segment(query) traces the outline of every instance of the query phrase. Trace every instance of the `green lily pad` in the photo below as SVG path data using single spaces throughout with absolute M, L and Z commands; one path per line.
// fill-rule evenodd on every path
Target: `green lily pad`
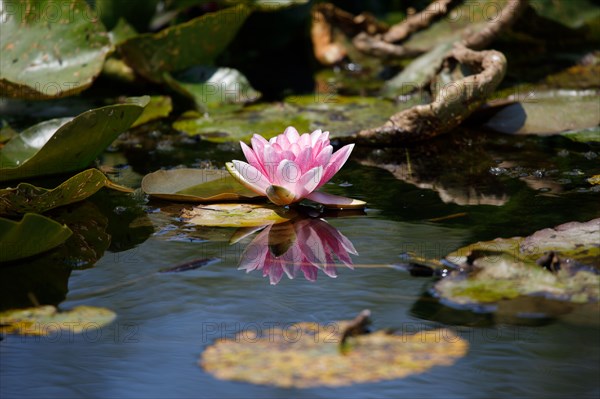
M 172 101 L 169 96 L 150 96 L 149 102 L 144 109 L 142 113 L 132 125 L 131 127 L 136 127 L 142 125 L 151 121 L 168 117 L 171 112 L 173 108 Z
M 163 72 L 179 71 L 195 65 L 211 65 L 215 59 L 228 45 L 251 12 L 250 8 L 240 5 L 220 11 L 203 15 L 184 23 L 167 28 L 155 34 L 148 33 L 136 36 L 121 43 L 119 47 L 125 61 L 141 75 L 156 82 L 161 82 Z
M 502 300 L 519 298 L 525 296 L 542 296 L 549 299 L 577 303 L 597 302 L 600 297 L 600 243 L 597 239 L 600 235 L 600 218 L 585 223 L 571 222 L 549 229 L 541 230 L 528 237 L 517 237 L 477 243 L 454 252 L 445 257 L 448 261 L 461 265 L 462 271 L 454 271 L 447 277 L 437 282 L 434 288 L 435 293 L 441 297 L 445 303 L 481 309 L 481 305 L 493 305 Z
M 20 183 L 16 188 L 0 189 L 0 214 L 5 215 L 13 215 L 31 212 L 43 213 L 48 210 L 61 206 L 80 201 L 92 195 L 105 186 L 107 179 L 105 175 L 96 169 L 89 169 L 76 175 L 53 189 L 48 189 L 34 186 L 27 183 Z
M 4 12 L 0 21 L 0 48 L 2 52 L 0 59 L 0 91 L 4 96 L 29 99 L 40 99 L 64 97 L 75 94 L 89 87 L 101 70 L 106 55 L 112 48 L 108 35 L 99 20 L 91 17 L 93 13 L 84 0 L 75 0 L 68 2 L 53 0 L 22 0 L 3 3 Z
M 64 242 L 71 236 L 72 232 L 68 227 L 54 221 L 44 216 L 32 213 L 28 213 L 18 222 L 8 219 L 0 218 L 0 241 L 2 244 L 0 247 L 0 262 L 11 261 L 29 257 L 49 250 L 56 247 Z
M 183 209 L 181 217 L 189 223 L 204 226 L 237 227 L 248 227 L 265 225 L 285 222 L 296 216 L 294 211 L 270 205 L 244 204 L 231 203 L 229 204 L 214 204 L 198 206 L 191 209 Z
M 585 92 L 577 93 L 570 92 L 566 94 L 559 92 L 537 92 L 535 97 L 523 102 L 519 102 L 505 107 L 499 111 L 485 123 L 485 127 L 501 133 L 551 135 L 571 131 L 575 132 L 600 126 L 600 108 L 598 104 L 598 97 L 596 93 Z
M 415 104 L 411 101 L 397 105 L 387 100 L 365 97 L 351 97 L 318 95 L 295 96 L 287 98 L 283 103 L 267 103 L 251 105 L 242 109 L 215 112 L 208 115 L 186 114 L 173 123 L 173 127 L 190 135 L 199 135 L 204 139 L 214 142 L 248 141 L 256 133 L 268 139 L 282 133 L 287 126 L 294 126 L 301 132 L 307 132 L 319 129 L 329 131 L 332 138 L 350 136 L 364 129 L 383 124 L 391 115 Z
M 61 331 L 67 331 L 70 333 L 80 333 L 100 328 L 109 324 L 116 318 L 116 314 L 112 311 L 105 308 L 86 306 L 78 306 L 68 311 L 60 312 L 53 306 L 48 305 L 32 308 L 11 310 L 0 313 L 0 332 L 13 334 L 42 336 L 55 334 Z
M 197 169 L 174 169 L 172 170 L 160 170 L 146 175 L 143 179 L 141 185 L 143 191 L 153 197 L 174 201 L 195 202 L 209 202 L 233 200 L 246 200 L 258 197 L 259 195 L 241 185 L 225 170 Z
M 31 127 L 9 141 L 0 151 L 0 181 L 4 181 L 78 170 L 89 166 L 97 156 L 137 119 L 148 102 L 148 96 L 136 98 L 130 98 L 128 103 L 108 106 L 91 110 L 72 118 L 63 118 L 46 121 Z
M 197 66 L 178 73 L 164 75 L 165 81 L 171 88 L 195 101 L 198 107 L 204 110 L 224 104 L 242 104 L 256 101 L 260 98 L 261 93 L 253 89 L 246 77 L 235 69 L 222 67 L 218 68 L 214 67 Z
M 220 379 L 289 388 L 340 387 L 360 383 L 368 383 L 403 378 L 425 372 L 436 366 L 451 366 L 468 352 L 468 343 L 449 329 L 423 331 L 410 335 L 397 335 L 382 331 L 347 338 L 348 350 L 341 343 L 350 329 L 351 321 L 325 323 L 307 322 L 292 324 L 284 328 L 270 328 L 266 331 L 244 330 L 232 338 L 219 339 L 205 350 L 200 360 L 200 367 Z

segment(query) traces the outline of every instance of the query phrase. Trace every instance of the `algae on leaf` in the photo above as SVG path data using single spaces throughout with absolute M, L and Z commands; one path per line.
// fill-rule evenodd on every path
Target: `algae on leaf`
M 544 297 L 550 299 L 575 303 L 597 302 L 600 298 L 600 219 L 595 219 L 585 223 L 571 222 L 549 229 L 541 230 L 528 237 L 516 237 L 476 243 L 447 255 L 446 260 L 458 265 L 457 269 L 435 284 L 433 291 L 447 304 L 479 309 L 487 306 L 493 310 L 497 302 L 527 296 Z
M 353 321 L 344 321 L 325 323 L 303 322 L 290 325 L 285 328 L 270 328 L 268 334 L 258 335 L 255 330 L 243 330 L 234 337 L 218 340 L 203 352 L 200 362 L 202 368 L 219 379 L 248 382 L 285 388 L 341 387 L 359 383 L 370 383 L 407 377 L 425 372 L 436 366 L 451 366 L 468 352 L 468 343 L 449 329 L 421 331 L 411 335 L 397 335 L 382 330 L 366 334 L 365 327 L 370 321 L 357 318 Z

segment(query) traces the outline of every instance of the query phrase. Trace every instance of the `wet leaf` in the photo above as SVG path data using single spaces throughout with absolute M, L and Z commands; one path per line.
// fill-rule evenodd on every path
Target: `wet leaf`
M 271 327 L 265 334 L 259 335 L 256 330 L 243 330 L 231 339 L 220 339 L 206 349 L 202 355 L 200 362 L 201 367 L 219 379 L 239 381 L 289 388 L 335 387 L 403 378 L 425 372 L 436 366 L 451 366 L 468 352 L 468 343 L 449 329 L 422 331 L 412 335 L 396 335 L 381 331 L 347 338 L 345 350 L 339 350 L 344 333 L 350 325 L 349 320 L 325 324 L 306 322 L 289 325 L 284 329 Z
M 11 180 L 78 170 L 89 166 L 95 158 L 137 119 L 148 102 L 148 97 L 130 98 L 128 104 L 118 104 L 95 109 L 85 112 L 73 118 L 65 118 L 49 120 L 31 127 L 9 141 L 0 151 L 0 181 Z
M 36 186 L 26 183 L 20 183 L 16 188 L 0 189 L 0 214 L 5 215 L 13 215 L 31 212 L 41 213 L 54 208 L 80 201 L 92 195 L 105 186 L 107 179 L 98 169 L 89 169 L 74 176 L 53 189 L 48 189 Z
M 493 305 L 498 301 L 526 296 L 542 296 L 549 299 L 578 303 L 597 302 L 600 297 L 600 243 L 597 239 L 600 235 L 600 218 L 585 223 L 571 222 L 549 229 L 541 230 L 528 237 L 517 237 L 477 243 L 458 250 L 448 255 L 445 259 L 458 265 L 462 271 L 455 271 L 435 284 L 434 291 L 447 303 L 481 310 L 481 306 Z
M 240 5 L 220 11 L 203 15 L 184 23 L 167 28 L 155 34 L 142 34 L 125 41 L 119 47 L 125 61 L 141 75 L 151 80 L 158 82 L 162 82 L 162 73 L 182 70 L 195 65 L 212 65 L 215 59 L 229 44 L 250 13 L 250 8 Z
M 168 117 L 171 112 L 173 108 L 172 101 L 169 96 L 150 96 L 149 101 L 142 113 L 132 125 L 131 127 L 136 127 L 144 124 L 151 121 Z
M 537 92 L 533 98 L 504 107 L 486 122 L 484 126 L 497 132 L 515 134 L 531 134 L 548 135 L 557 134 L 568 131 L 580 131 L 600 125 L 600 107 L 598 107 L 598 98 L 596 94 L 589 92 Z
M 269 205 L 243 204 L 216 204 L 197 206 L 190 210 L 184 209 L 181 215 L 188 223 L 204 226 L 237 227 L 247 227 L 281 223 L 289 220 L 296 216 L 295 212 L 278 207 Z
M 0 26 L 0 48 L 2 52 L 0 59 L 0 90 L 3 96 L 30 99 L 39 99 L 63 97 L 75 94 L 87 88 L 101 71 L 104 60 L 111 47 L 109 38 L 102 25 L 83 0 L 75 0 L 67 2 L 55 0 L 2 1 L 0 6 L 3 10 Z
M 68 227 L 54 221 L 44 216 L 32 213 L 28 213 L 18 222 L 8 219 L 0 218 L 0 262 L 6 262 L 29 257 L 49 250 L 63 243 L 71 236 L 72 232 Z
M 144 177 L 142 181 L 142 190 L 146 193 L 153 197 L 169 200 L 191 202 L 209 202 L 233 200 L 240 200 L 256 198 L 259 195 L 239 184 L 226 170 L 199 169 L 187 169 L 160 170 L 149 174 Z
M 321 204 L 327 209 L 364 209 L 366 206 L 366 202 L 361 200 L 339 196 L 323 192 L 313 192 L 307 197 L 311 200 L 317 202 Z
M 218 68 L 214 67 L 196 66 L 178 73 L 164 75 L 165 81 L 171 88 L 195 101 L 196 105 L 201 109 L 205 110 L 211 107 L 217 107 L 223 104 L 240 104 L 253 102 L 259 99 L 262 94 L 254 90 L 245 76 L 235 69 L 222 67 Z
M 105 308 L 86 306 L 78 306 L 68 311 L 60 312 L 53 306 L 47 305 L 33 308 L 11 310 L 0 313 L 0 332 L 7 334 L 33 335 L 42 336 L 60 333 L 60 331 L 67 331 L 70 333 L 79 333 L 97 329 L 109 324 L 116 318 L 116 314 L 112 311 Z

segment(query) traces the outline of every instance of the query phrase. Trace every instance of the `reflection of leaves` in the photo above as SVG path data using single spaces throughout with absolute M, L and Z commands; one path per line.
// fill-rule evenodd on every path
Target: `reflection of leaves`
M 72 119 L 65 118 L 45 121 L 26 130 L 6 143 L 0 151 L 0 181 L 72 171 L 87 167 L 102 151 L 112 143 L 117 136 L 128 128 L 138 118 L 148 101 L 148 96 L 139 98 L 131 98 L 127 104 L 118 104 L 95 109 L 83 113 Z
M 401 378 L 425 372 L 432 367 L 440 365 L 449 366 L 467 353 L 468 343 L 448 329 L 419 332 L 413 335 L 395 335 L 380 331 L 349 338 L 347 342 L 349 349 L 341 353 L 339 348 L 343 333 L 349 325 L 348 320 L 326 324 L 307 322 L 294 324 L 285 329 L 271 327 L 265 335 L 254 330 L 242 331 L 232 339 L 222 339 L 206 349 L 202 356 L 200 363 L 205 370 L 221 379 L 232 380 L 290 388 L 307 388 L 323 386 L 334 387 Z
M 2 1 L 3 12 L 0 21 L 0 46 L 2 53 L 0 60 L 0 91 L 4 96 L 37 99 L 61 97 L 75 94 L 90 86 L 95 77 L 100 73 L 106 55 L 111 48 L 109 38 L 100 22 L 89 17 L 93 15 L 84 0 L 74 0 L 67 3 L 55 0 L 46 0 L 26 1 Z
M 263 231 L 258 234 L 242 253 L 239 270 L 246 270 L 247 273 L 256 270 L 262 270 L 263 276 L 269 276 L 270 284 L 277 284 L 285 273 L 291 280 L 301 271 L 307 280 L 315 281 L 319 269 L 330 277 L 336 277 L 335 256 L 348 267 L 352 268 L 352 261 L 349 254 L 358 254 L 351 241 L 332 226 L 322 219 L 301 219 L 290 222 L 267 226 Z
M 89 169 L 74 176 L 53 189 L 48 189 L 37 187 L 27 183 L 20 183 L 16 188 L 0 190 L 0 214 L 5 215 L 11 215 L 32 212 L 42 213 L 48 210 L 61 206 L 80 201 L 92 195 L 104 186 L 107 179 L 98 169 Z
M 577 303 L 596 302 L 600 297 L 600 276 L 598 275 L 600 250 L 598 239 L 600 232 L 600 218 L 584 223 L 573 222 L 561 225 L 553 229 L 544 229 L 526 238 L 518 237 L 482 242 L 457 250 L 445 258 L 451 262 L 462 265 L 470 273 L 455 271 L 435 285 L 434 290 L 448 303 L 480 309 L 482 304 L 489 305 L 504 299 L 511 299 L 529 295 L 542 296 L 547 298 Z
M 3 218 L 0 218 L 0 262 L 5 262 L 25 258 L 42 253 L 61 244 L 71 236 L 71 230 L 67 227 L 48 218 L 38 214 L 28 213 L 18 222 Z
M 258 195 L 244 187 L 231 177 L 229 172 L 222 170 L 200 169 L 175 169 L 171 170 L 160 170 L 146 175 L 142 181 L 142 188 L 145 193 L 157 198 L 169 200 L 191 202 L 207 202 L 248 199 L 257 197 Z
M 48 335 L 55 334 L 60 330 L 68 331 L 70 333 L 79 333 L 90 330 L 100 328 L 112 322 L 115 318 L 117 314 L 108 309 L 96 307 L 84 306 L 79 306 L 64 312 L 58 312 L 56 308 L 50 305 L 33 308 L 11 310 L 0 313 L 0 331 L 3 333 L 14 333 L 24 335 Z

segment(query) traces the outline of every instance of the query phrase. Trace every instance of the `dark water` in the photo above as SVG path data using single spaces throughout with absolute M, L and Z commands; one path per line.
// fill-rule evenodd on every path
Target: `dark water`
M 228 241 L 233 229 L 204 229 L 184 226 L 171 212 L 174 208 L 167 203 L 130 199 L 119 194 L 101 192 L 89 201 L 97 218 L 105 218 L 112 243 L 93 267 L 64 272 L 60 265 L 6 267 L 0 271 L 4 282 L 18 274 L 21 279 L 43 280 L 27 288 L 47 303 L 59 303 L 63 310 L 79 305 L 108 307 L 119 315 L 112 325 L 78 335 L 60 334 L 47 337 L 4 336 L 0 344 L 1 379 L 0 396 L 28 398 L 49 397 L 274 397 L 426 397 L 430 398 L 497 397 L 600 397 L 600 317 L 597 309 L 575 309 L 559 318 L 513 319 L 448 308 L 427 293 L 434 280 L 414 277 L 392 266 L 406 250 L 435 259 L 457 248 L 479 240 L 530 234 L 537 229 L 575 220 L 584 221 L 599 216 L 598 194 L 585 179 L 599 172 L 599 148 L 555 138 L 519 138 L 460 132 L 444 139 L 406 149 L 357 149 L 346 167 L 326 187 L 327 191 L 366 200 L 369 205 L 364 215 L 325 218 L 352 242 L 359 255 L 353 256 L 354 271 L 340 264 L 337 279 L 320 272 L 316 282 L 307 281 L 301 274 L 272 286 L 259 270 L 248 273 L 237 269 L 240 256 L 252 237 L 231 245 Z M 451 367 L 435 367 L 425 373 L 396 380 L 339 388 L 287 389 L 218 380 L 201 369 L 197 362 L 204 349 L 220 337 L 231 337 L 243 328 L 307 321 L 326 322 L 350 318 L 365 308 L 371 309 L 375 327 L 412 331 L 448 325 L 469 342 L 469 353 Z M 143 157 L 144 150 L 124 147 L 123 152 L 106 154 L 105 163 L 129 165 L 121 169 L 120 182 L 136 187 L 144 174 L 161 167 L 207 163 L 219 166 L 223 161 L 241 156 L 229 147 L 187 142 Z M 195 259 L 216 257 L 219 262 L 181 273 L 157 273 L 161 270 Z M 26 289 L 3 282 L 3 304 L 10 298 L 27 306 Z

